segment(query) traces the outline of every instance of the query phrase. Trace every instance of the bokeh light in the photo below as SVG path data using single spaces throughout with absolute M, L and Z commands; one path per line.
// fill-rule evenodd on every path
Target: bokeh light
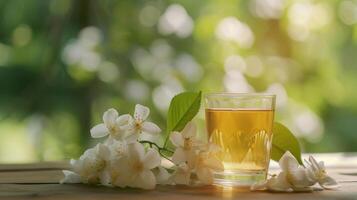
M 162 0 L 140 1 L 81 1 L 59 0 L 39 1 L 8 0 L 0 2 L 1 19 L 0 26 L 0 162 L 27 162 L 43 160 L 59 160 L 78 156 L 81 151 L 94 143 L 89 134 L 90 127 L 101 120 L 101 113 L 113 106 L 121 113 L 132 113 L 136 102 L 151 107 L 151 118 L 165 131 L 166 115 L 172 97 L 183 91 L 223 92 L 264 92 L 277 94 L 276 119 L 289 127 L 300 140 L 303 150 L 309 152 L 357 151 L 355 128 L 357 117 L 357 56 L 357 0 L 324 1 L 320 0 L 292 0 L 202 1 Z M 201 135 L 204 135 L 204 116 L 202 109 L 196 119 L 200 128 Z

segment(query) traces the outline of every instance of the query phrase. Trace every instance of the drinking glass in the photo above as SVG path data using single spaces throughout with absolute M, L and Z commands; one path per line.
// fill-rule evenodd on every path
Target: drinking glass
M 275 104 L 275 95 L 260 93 L 213 93 L 205 95 L 205 103 L 206 125 L 209 140 L 221 147 L 221 151 L 217 153 L 217 157 L 223 162 L 224 167 L 224 171 L 219 173 L 214 173 L 214 180 L 216 184 L 232 186 L 248 186 L 261 181 L 266 180 L 269 164 L 273 133 L 272 131 L 273 127 Z

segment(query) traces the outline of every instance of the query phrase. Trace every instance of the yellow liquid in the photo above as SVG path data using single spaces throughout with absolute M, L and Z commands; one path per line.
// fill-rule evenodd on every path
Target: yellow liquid
M 274 114 L 274 110 L 246 110 L 212 109 L 206 109 L 206 123 L 210 141 L 220 146 L 222 150 L 217 155 L 223 162 L 226 173 L 237 171 L 266 171 L 269 165 L 271 145 L 272 135 L 272 130 Z

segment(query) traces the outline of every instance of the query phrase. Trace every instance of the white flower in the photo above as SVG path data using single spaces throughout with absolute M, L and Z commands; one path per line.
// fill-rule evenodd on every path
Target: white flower
M 282 168 L 281 176 L 286 178 L 287 183 L 289 183 L 294 190 L 300 190 L 313 185 L 317 182 L 316 181 L 310 180 L 307 174 L 306 167 L 305 169 L 302 165 L 301 167 L 298 162 L 292 154 L 288 151 L 280 158 L 279 163 L 281 170 Z
M 189 184 L 192 171 L 196 172 L 198 178 L 202 183 L 207 184 L 213 184 L 213 172 L 223 171 L 224 169 L 222 162 L 215 157 L 214 153 L 220 150 L 218 146 L 212 143 L 203 143 L 199 141 L 195 138 L 197 128 L 193 122 L 189 122 L 184 128 L 181 132 L 171 132 L 170 139 L 176 149 L 172 157 L 173 162 L 178 165 L 179 165 L 173 176 L 174 182 L 178 184 Z
M 286 173 L 284 172 L 282 172 L 277 175 L 273 175 L 267 182 L 267 185 L 266 185 L 269 190 L 278 191 L 292 191 L 291 184 L 287 181 L 286 177 Z
M 332 177 L 328 176 L 323 161 L 318 162 L 311 156 L 309 156 L 309 161 L 305 161 L 308 165 L 307 170 L 307 174 L 310 179 L 319 183 L 319 185 L 325 189 L 336 189 L 340 187 L 340 186 Z
M 64 178 L 60 181 L 60 184 L 67 183 L 80 183 L 81 181 L 81 177 L 77 174 L 74 172 L 67 170 L 62 170 L 63 174 L 64 174 Z
M 123 115 L 119 116 L 118 112 L 115 109 L 111 108 L 106 111 L 103 115 L 103 123 L 97 125 L 93 127 L 90 131 L 93 138 L 98 138 L 103 137 L 109 135 L 110 137 L 111 138 L 120 139 L 124 136 L 126 131 L 128 128 L 128 123 L 131 121 L 132 117 L 128 114 Z
M 106 184 L 108 175 L 106 170 L 109 165 L 109 161 L 110 151 L 105 145 L 101 144 L 97 144 L 95 147 L 87 150 L 85 152 L 78 160 L 71 160 L 71 164 L 73 169 L 73 173 L 69 173 L 68 171 L 64 172 L 65 176 L 64 182 L 77 180 L 78 177 L 74 176 L 77 174 L 82 182 L 87 183 L 93 184 L 98 183 Z
M 279 165 L 282 170 L 278 175 L 273 176 L 265 182 L 256 184 L 251 187 L 252 190 L 267 189 L 273 191 L 285 192 L 296 191 L 311 191 L 310 186 L 314 185 L 316 182 L 310 180 L 307 175 L 305 167 L 300 166 L 298 162 L 292 154 L 288 151 L 279 159 Z
M 176 147 L 176 149 L 172 157 L 172 159 L 175 164 L 179 164 L 183 162 L 188 162 L 188 165 L 190 165 L 194 162 L 195 156 L 195 151 L 200 145 L 199 141 L 197 141 L 195 137 L 196 135 L 196 130 L 197 130 L 196 126 L 193 122 L 189 122 L 184 128 L 181 132 L 181 133 L 176 131 L 171 133 L 170 138 L 171 143 Z
M 120 141 L 118 140 L 110 140 L 110 142 L 105 144 L 108 146 L 110 153 L 109 161 L 110 161 L 105 169 L 102 176 L 101 177 L 101 184 L 104 185 L 108 185 L 112 184 L 113 186 L 113 183 L 120 187 L 126 187 L 120 183 L 120 179 L 123 175 L 121 174 L 127 173 L 121 171 L 116 167 L 118 163 L 123 162 L 123 158 L 127 156 L 127 152 L 128 142 L 125 140 Z
M 274 176 L 263 183 L 257 184 L 251 187 L 252 190 L 262 189 L 266 189 L 274 191 L 312 191 L 311 186 L 315 185 L 317 181 L 324 189 L 334 189 L 339 187 L 338 183 L 333 179 L 327 175 L 323 162 L 318 163 L 311 155 L 307 164 L 309 165 L 307 168 L 300 166 L 298 162 L 292 154 L 288 150 L 281 158 L 279 161 L 279 164 L 282 170 L 277 176 Z
M 110 183 L 114 186 L 122 187 L 122 188 L 127 186 L 127 182 L 125 182 L 126 177 L 128 172 L 124 169 L 119 167 L 121 165 L 126 162 L 127 162 L 127 159 L 123 156 L 115 159 L 111 160 L 111 164 L 109 170 L 108 168 L 108 172 L 110 179 Z
M 188 185 L 190 184 L 191 170 L 186 163 L 182 163 L 177 166 L 177 167 L 171 178 L 173 182 L 177 184 Z
M 161 132 L 161 129 L 155 124 L 154 123 L 145 121 L 148 117 L 150 112 L 150 109 L 147 107 L 137 104 L 135 107 L 134 115 L 134 119 L 132 120 L 131 121 L 128 130 L 131 135 L 132 133 L 132 136 L 138 138 L 140 133 L 145 133 L 153 135 L 156 135 Z
M 143 145 L 137 142 L 128 144 L 127 156 L 121 158 L 119 162 L 115 166 L 118 172 L 121 172 L 120 176 L 116 177 L 116 181 L 113 181 L 113 185 L 116 185 L 121 187 L 128 186 L 136 188 L 151 189 L 155 188 L 156 182 L 156 178 L 151 170 L 159 166 L 161 162 L 161 158 L 158 152 L 153 149 L 149 149 L 147 153 L 146 153 Z
M 111 159 L 112 160 L 118 159 L 122 157 L 127 155 L 127 151 L 128 145 L 129 143 L 125 140 L 120 141 L 116 140 L 113 140 L 109 146 L 110 153 Z
M 171 177 L 169 172 L 163 167 L 160 166 L 153 169 L 153 172 L 156 178 L 157 184 L 164 185 L 172 184 L 171 180 L 170 182 L 170 177 Z
M 211 152 L 200 152 L 197 156 L 196 158 L 195 171 L 199 180 L 204 184 L 212 184 L 213 182 L 213 172 L 220 172 L 224 170 L 224 167 L 221 161 L 211 154 Z

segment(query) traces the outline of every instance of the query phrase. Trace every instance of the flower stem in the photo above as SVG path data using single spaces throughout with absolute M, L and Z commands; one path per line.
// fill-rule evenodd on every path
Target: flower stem
M 152 148 L 153 146 L 156 147 L 160 155 L 164 158 L 172 162 L 173 162 L 172 160 L 163 154 L 163 150 L 165 153 L 165 151 L 171 154 L 175 153 L 174 152 L 170 150 L 165 148 L 166 147 L 161 147 L 155 143 L 150 141 L 144 140 L 140 141 L 139 142 L 143 144 L 147 144 Z

